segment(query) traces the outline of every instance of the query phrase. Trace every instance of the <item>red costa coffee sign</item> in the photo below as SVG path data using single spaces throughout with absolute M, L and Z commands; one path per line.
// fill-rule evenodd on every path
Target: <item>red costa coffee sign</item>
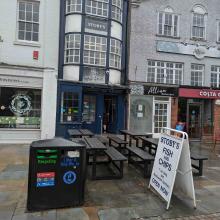
M 197 98 L 214 99 L 220 99 L 220 90 L 198 89 L 179 88 L 179 97 Z

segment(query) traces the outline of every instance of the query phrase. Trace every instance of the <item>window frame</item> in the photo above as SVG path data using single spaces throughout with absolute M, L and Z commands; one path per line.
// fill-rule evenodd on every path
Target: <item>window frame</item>
M 71 34 L 66 34 L 65 37 L 64 54 L 64 64 L 79 64 L 80 62 L 80 56 L 81 52 L 80 54 L 81 46 L 81 34 L 79 33 L 69 33 Z M 78 48 L 76 47 L 75 46 L 77 44 L 76 39 L 77 35 L 78 36 L 80 40 L 79 41 L 79 46 Z M 67 59 L 69 56 L 69 60 L 71 56 L 73 57 L 73 61 L 72 62 L 68 61 L 67 63 Z M 67 48 L 67 44 L 68 44 L 72 44 L 73 46 L 72 48 Z M 74 41 L 70 41 L 71 36 L 74 36 Z M 67 54 L 68 51 L 70 54 L 70 51 L 73 51 L 73 55 Z M 78 62 L 74 61 L 75 57 L 78 57 Z M 76 55 L 76 51 L 78 51 L 78 55 Z M 69 38 L 69 39 L 68 43 L 67 42 L 67 38 Z
M 194 7 L 192 11 L 191 20 L 191 39 L 193 40 L 197 40 L 206 41 L 207 39 L 207 14 L 206 10 L 203 6 L 199 5 L 198 5 L 194 6 Z M 203 27 L 204 29 L 203 34 L 204 36 L 202 38 L 197 36 L 193 36 L 193 29 L 194 27 L 201 28 L 201 26 L 195 25 L 194 24 L 194 15 L 202 15 L 203 17 L 204 23 L 204 27 Z
M 220 20 L 217 20 L 217 41 L 215 42 L 220 43 Z
M 61 107 L 60 116 L 60 121 L 62 124 L 66 124 L 75 122 L 80 120 L 80 94 L 78 92 L 74 91 L 63 91 L 61 92 L 61 96 L 60 109 Z M 72 103 L 71 107 L 69 106 L 67 107 L 72 109 L 74 108 L 78 108 L 78 113 L 75 113 L 76 115 L 77 120 L 73 120 L 74 118 L 74 114 L 73 114 L 74 112 L 69 115 L 68 114 L 70 113 L 66 113 L 68 118 L 68 116 L 72 117 L 72 120 L 68 121 L 69 120 L 64 121 L 64 111 L 63 113 L 64 105 L 64 93 L 71 93 L 73 97 L 74 96 L 78 96 L 77 103 L 78 101 L 78 103 L 77 107 L 74 107 L 73 102 L 77 101 L 72 99 L 71 98 Z
M 82 13 L 82 0 L 66 0 L 66 7 L 65 12 L 66 14 L 75 13 Z M 77 10 L 77 6 L 80 5 L 80 10 Z M 76 1 L 81 1 L 81 4 L 77 4 L 78 2 Z M 69 6 L 70 10 L 68 12 L 68 8 Z M 68 1 L 70 1 L 70 4 L 68 4 Z M 76 10 L 71 10 L 73 8 Z
M 192 86 L 197 86 L 197 87 L 205 85 L 204 84 L 204 79 L 205 69 L 205 65 L 204 64 L 192 63 L 191 64 L 191 69 L 190 84 Z M 202 74 L 202 79 L 200 80 L 201 82 L 201 84 L 198 83 L 197 85 L 194 83 L 192 83 L 192 72 L 197 72 L 197 73 L 201 72 Z M 192 65 L 202 66 L 203 67 L 202 71 L 198 70 L 194 70 L 192 69 Z M 195 76 L 194 77 L 195 79 Z
M 184 63 L 178 62 L 165 61 L 157 60 L 147 60 L 147 73 L 146 82 L 155 83 L 168 84 L 172 85 L 182 85 L 183 83 L 184 67 Z M 162 68 L 164 72 L 160 75 L 164 74 L 163 81 L 164 82 L 158 81 L 158 69 L 162 70 Z M 149 74 L 150 76 L 149 68 L 155 69 L 154 70 L 154 80 L 149 80 Z M 172 77 L 172 83 L 168 82 L 166 82 L 170 79 L 166 76 L 170 75 L 166 73 L 170 70 L 174 71 L 173 72 Z M 158 63 L 163 63 L 164 65 L 163 67 L 159 68 Z M 167 64 L 172 64 L 173 66 L 173 68 L 171 68 L 167 67 Z M 150 67 L 149 62 L 155 62 L 155 65 L 153 66 L 151 65 Z M 178 71 L 181 71 L 181 77 L 178 78 Z M 179 68 L 177 67 L 177 65 L 181 65 L 183 67 Z M 178 84 L 176 82 L 176 80 L 178 80 Z
M 16 40 L 19 42 L 29 43 L 38 44 L 40 41 L 40 1 L 32 0 L 33 1 L 23 0 L 19 0 L 17 1 L 16 16 Z M 19 39 L 19 31 L 20 33 L 19 24 L 21 22 L 23 22 L 25 25 L 23 32 L 24 32 L 24 38 L 26 38 L 26 32 L 30 32 L 31 34 L 31 40 L 23 39 Z M 32 4 L 32 12 L 31 10 L 32 21 L 27 21 L 26 18 L 26 4 Z M 34 9 L 33 11 L 34 4 L 38 4 L 38 21 L 33 21 L 33 19 Z M 20 3 L 24 3 L 25 5 L 25 9 L 24 13 L 25 19 L 20 19 Z M 27 23 L 31 24 L 31 31 L 26 31 L 26 25 Z M 38 25 L 38 32 L 34 32 L 33 29 L 34 24 Z M 33 40 L 33 34 L 36 33 L 37 33 L 37 40 Z
M 220 88 L 220 66 L 215 65 L 211 65 L 211 69 L 210 82 L 210 87 L 215 88 Z M 212 74 L 215 74 L 217 79 L 217 82 L 212 83 Z M 217 71 L 213 71 L 212 68 L 217 68 Z M 214 83 L 217 85 L 216 87 L 214 84 Z
M 87 65 L 91 65 L 99 67 L 105 67 L 107 62 L 107 44 L 108 44 L 106 36 L 99 36 L 95 35 L 85 34 L 84 37 L 83 57 L 83 64 Z M 99 47 L 101 48 L 105 46 L 105 50 L 98 50 L 98 46 Z M 86 39 L 88 36 L 90 39 L 87 43 Z M 92 43 L 92 38 L 95 38 L 95 41 L 93 42 Z M 98 63 L 96 63 L 96 61 L 98 56 Z M 85 56 L 85 53 L 87 53 L 89 54 Z M 89 62 L 92 60 L 94 60 L 94 62 Z M 100 39 L 100 43 L 96 43 L 99 41 Z M 85 61 L 87 58 L 88 62 Z M 105 41 L 104 45 L 103 42 L 103 41 Z M 90 48 L 85 48 L 88 47 Z M 94 49 L 91 48 L 93 47 Z M 103 58 L 102 56 L 103 54 Z M 93 55 L 95 56 L 92 56 Z
M 85 0 L 85 14 L 96 16 L 106 18 L 108 18 L 109 14 L 109 0 Z M 93 2 L 97 6 L 98 4 L 102 4 L 102 8 L 101 9 L 102 13 L 100 14 L 99 15 L 98 10 L 101 8 L 97 7 L 93 7 L 90 3 L 90 5 L 87 5 L 88 1 Z M 104 4 L 108 5 L 107 6 L 107 7 L 106 11 L 107 13 L 108 14 L 104 15 L 105 8 L 104 10 Z M 89 6 L 91 8 L 91 12 L 88 12 L 87 10 Z M 92 9 L 95 8 L 94 11 L 95 9 L 96 13 L 92 13 Z
M 111 17 L 112 19 L 117 21 L 121 23 L 122 23 L 123 15 L 123 0 L 112 0 L 112 4 L 111 8 L 112 6 Z M 120 6 L 119 7 L 117 3 L 115 4 L 114 5 L 113 1 L 120 2 Z M 116 15 L 118 16 L 113 17 L 113 13 Z M 119 14 L 120 19 L 116 18 L 118 17 Z M 117 10 L 113 11 L 113 9 L 114 8 Z
M 113 68 L 117 68 L 117 69 L 121 70 L 122 53 L 122 43 L 121 41 L 117 39 L 111 38 L 110 40 L 110 44 L 109 59 L 109 66 Z M 114 65 L 110 65 L 112 64 L 112 61 L 115 65 L 117 60 L 118 66 Z M 115 41 L 114 46 L 112 44 L 113 41 Z M 117 43 L 119 43 L 119 48 L 117 47 Z M 112 48 L 113 46 L 115 51 L 112 51 Z M 119 50 L 118 54 L 117 51 L 117 50 Z M 117 58 L 120 60 L 115 59 Z
M 179 23 L 180 25 L 180 15 L 172 12 L 160 11 L 159 10 L 157 17 L 157 35 L 159 36 L 175 38 L 179 38 L 180 36 Z M 171 15 L 172 17 L 172 18 L 171 35 L 166 35 L 164 31 L 165 21 L 165 16 L 167 15 Z M 177 32 L 176 36 L 174 35 L 175 31 L 173 30 L 175 30 L 174 25 L 175 20 L 175 16 L 177 16 L 178 20 L 177 21 L 177 29 L 176 34 Z M 160 14 L 162 14 L 162 35 L 160 32 L 160 27 L 159 29 L 160 23 Z

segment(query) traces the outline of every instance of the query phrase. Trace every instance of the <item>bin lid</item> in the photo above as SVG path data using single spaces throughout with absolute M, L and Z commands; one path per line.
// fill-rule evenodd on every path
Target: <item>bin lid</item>
M 83 145 L 83 144 L 71 141 L 68 140 L 63 138 L 56 137 L 52 139 L 46 139 L 32 142 L 31 147 L 85 147 L 85 145 Z

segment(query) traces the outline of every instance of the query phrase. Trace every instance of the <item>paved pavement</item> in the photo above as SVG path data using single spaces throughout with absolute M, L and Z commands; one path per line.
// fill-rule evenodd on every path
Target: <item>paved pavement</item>
M 172 197 L 171 205 L 168 211 L 165 209 L 166 205 L 161 199 L 147 188 L 149 179 L 143 179 L 139 171 L 132 167 L 125 164 L 125 174 L 123 180 L 95 181 L 87 180 L 86 187 L 86 196 L 85 203 L 83 207 L 45 211 L 41 212 L 27 213 L 26 210 L 27 185 L 28 163 L 28 157 L 29 147 L 25 145 L 0 145 L 0 220 L 144 220 L 151 219 L 155 220 L 166 219 L 211 219 L 215 220 L 220 219 L 220 157 L 213 152 L 209 146 L 201 146 L 195 143 L 190 145 L 192 150 L 208 156 L 209 160 L 204 162 L 204 177 L 194 177 L 194 182 L 196 194 L 197 205 L 197 209 L 193 209 L 191 204 L 175 196 Z

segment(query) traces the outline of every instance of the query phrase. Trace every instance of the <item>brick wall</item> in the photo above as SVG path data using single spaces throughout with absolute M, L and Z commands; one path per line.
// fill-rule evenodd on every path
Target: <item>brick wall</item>
M 175 128 L 176 122 L 177 124 L 178 116 L 178 98 L 172 98 L 171 105 L 171 128 Z

